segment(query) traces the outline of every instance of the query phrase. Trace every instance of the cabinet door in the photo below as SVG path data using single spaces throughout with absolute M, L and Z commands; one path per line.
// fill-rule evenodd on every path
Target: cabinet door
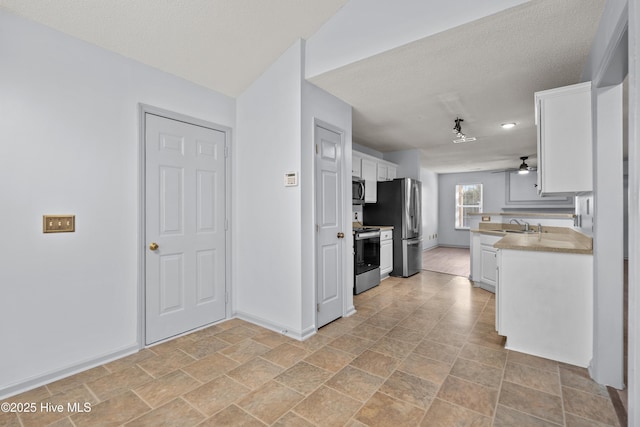
M 377 163 L 369 159 L 363 158 L 361 162 L 361 178 L 365 180 L 365 203 L 377 203 Z
M 481 273 L 480 264 L 481 250 L 482 246 L 480 242 L 482 236 L 478 233 L 471 232 L 470 243 L 470 268 L 471 278 L 473 282 L 481 282 Z M 477 283 L 475 286 L 479 286 Z
M 397 172 L 397 168 L 394 166 L 390 166 L 390 164 L 387 168 L 387 180 L 391 181 L 395 179 L 396 177 Z
M 482 245 L 481 250 L 481 281 L 487 284 L 495 286 L 497 279 L 497 259 L 496 250 L 492 247 Z
M 390 273 L 393 269 L 393 247 L 392 240 L 387 240 L 385 241 L 381 241 L 380 248 L 380 271 L 381 275 Z
M 536 114 L 538 130 L 538 157 L 539 193 L 544 194 L 573 193 L 579 192 L 592 191 L 592 163 L 591 84 L 589 82 L 536 93 Z
M 385 181 L 387 180 L 387 176 L 388 166 L 384 164 L 378 163 L 377 168 L 377 181 Z
M 361 164 L 362 158 L 354 152 L 352 155 L 352 177 L 362 178 L 361 177 Z

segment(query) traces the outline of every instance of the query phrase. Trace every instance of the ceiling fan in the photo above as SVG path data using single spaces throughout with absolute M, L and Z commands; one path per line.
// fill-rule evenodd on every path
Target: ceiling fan
M 535 171 L 538 169 L 535 167 L 531 167 L 525 162 L 528 158 L 528 156 L 524 156 L 519 158 L 522 160 L 522 163 L 517 170 L 519 175 L 520 174 L 528 174 L 530 170 L 531 171 Z
M 529 166 L 526 162 L 529 158 L 529 156 L 523 156 L 519 158 L 523 161 L 522 162 L 518 168 L 514 168 L 502 170 L 494 172 L 494 173 L 505 172 L 518 172 L 518 174 L 523 174 L 521 175 L 527 174 L 531 171 L 537 171 L 537 167 L 533 167 Z

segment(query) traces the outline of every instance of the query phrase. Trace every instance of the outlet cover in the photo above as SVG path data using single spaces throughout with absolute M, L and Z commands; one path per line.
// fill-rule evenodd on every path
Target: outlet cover
M 75 232 L 75 215 L 43 215 L 43 233 L 71 232 Z

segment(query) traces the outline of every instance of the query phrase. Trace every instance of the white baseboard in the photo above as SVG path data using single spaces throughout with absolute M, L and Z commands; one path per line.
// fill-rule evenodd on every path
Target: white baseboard
M 295 330 L 289 327 L 274 323 L 265 319 L 246 313 L 240 311 L 236 311 L 233 316 L 238 318 L 281 334 L 300 341 L 304 340 L 315 334 L 315 327 L 309 327 L 304 330 Z
M 470 249 L 470 246 L 468 245 L 457 245 L 443 244 L 439 244 L 436 246 L 428 249 L 443 248 L 455 248 L 466 249 Z
M 354 308 L 356 307 L 352 305 L 352 306 L 348 308 L 346 313 L 344 317 L 348 317 L 353 315 L 358 311 Z
M 33 376 L 23 381 L 0 388 L 0 400 L 25 392 L 38 387 L 98 366 L 137 352 L 143 347 L 136 343 L 116 351 L 63 368 L 40 375 Z

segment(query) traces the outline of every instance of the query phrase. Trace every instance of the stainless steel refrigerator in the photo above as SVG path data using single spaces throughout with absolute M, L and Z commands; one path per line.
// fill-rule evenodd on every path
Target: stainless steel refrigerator
M 385 226 L 393 225 L 393 267 L 391 276 L 408 277 L 420 271 L 422 266 L 421 182 L 411 178 L 399 178 L 392 181 L 377 182 L 377 202 L 373 204 L 369 203 L 364 205 L 363 218 L 365 225 Z

